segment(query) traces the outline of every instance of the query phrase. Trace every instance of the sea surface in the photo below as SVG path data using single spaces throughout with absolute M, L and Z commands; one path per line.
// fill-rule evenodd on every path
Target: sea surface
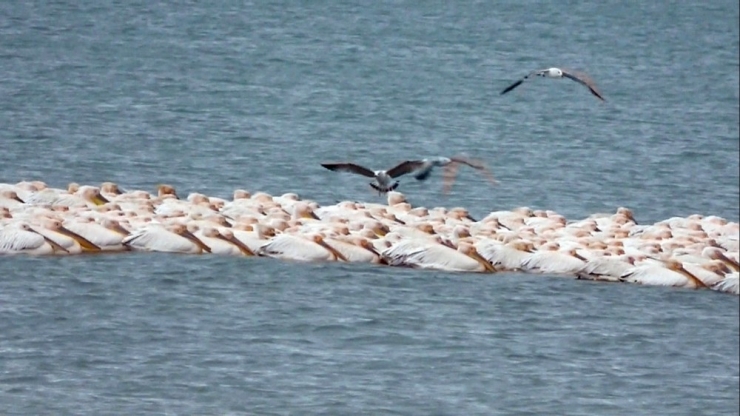
M 402 179 L 400 189 L 414 206 L 467 207 L 474 216 L 522 206 L 553 210 L 573 219 L 628 206 L 641 224 L 694 213 L 740 220 L 740 7 L 735 0 L 638 2 L 516 1 L 242 1 L 11 1 L 0 2 L 0 183 L 39 179 L 54 187 L 112 181 L 127 189 L 153 190 L 158 183 L 172 184 L 182 196 L 192 192 L 228 198 L 236 188 L 280 194 L 291 192 L 326 205 L 342 200 L 382 201 L 362 177 L 325 171 L 318 163 L 348 160 L 382 170 L 406 159 L 463 154 L 485 160 L 500 183 L 494 188 L 475 172 L 462 168 L 451 193 L 444 196 L 438 171 L 426 183 Z M 56 258 L 0 258 L 0 415 L 154 414 L 169 415 L 313 414 L 484 415 L 504 414 L 633 415 L 736 415 L 740 406 L 740 328 L 737 297 L 714 292 L 590 283 L 555 277 L 512 274 L 470 275 L 341 264 L 306 265 L 272 260 L 144 253 Z M 571 80 L 534 79 L 502 97 L 501 90 L 530 71 L 554 66 L 587 72 L 608 101 L 602 102 Z

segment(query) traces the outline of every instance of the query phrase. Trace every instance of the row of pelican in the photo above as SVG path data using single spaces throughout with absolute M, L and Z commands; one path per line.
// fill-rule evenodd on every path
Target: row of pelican
M 236 189 L 231 200 L 192 193 L 182 200 L 171 185 L 159 185 L 155 194 L 139 190 L 125 191 L 109 181 L 98 186 L 69 185 L 67 189 L 54 189 L 39 181 L 0 184 L 0 254 L 63 255 L 85 253 L 136 251 L 269 257 L 306 262 L 328 261 L 357 262 L 448 271 L 490 273 L 509 271 L 568 276 L 580 279 L 714 290 L 739 294 L 738 223 L 714 216 L 674 217 L 651 225 L 639 225 L 628 208 L 619 208 L 614 214 L 597 214 L 572 222 L 555 212 L 522 207 L 506 211 L 495 211 L 476 221 L 465 208 L 414 208 L 400 192 L 388 192 L 386 204 L 345 201 L 325 207 L 291 193 L 278 196 Z

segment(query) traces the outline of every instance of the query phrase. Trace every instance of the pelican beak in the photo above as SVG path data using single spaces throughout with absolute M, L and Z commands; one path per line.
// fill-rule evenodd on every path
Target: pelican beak
M 182 232 L 180 235 L 194 243 L 204 251 L 208 253 L 211 253 L 211 248 L 209 247 L 198 238 L 189 231 L 185 230 L 187 231 Z
M 32 231 L 39 235 L 41 235 L 46 242 L 52 246 L 54 252 L 59 251 L 63 252 L 69 255 L 69 251 L 54 241 L 42 234 L 37 231 L 32 229 Z
M 694 282 L 695 286 L 696 289 L 703 288 L 707 288 L 709 287 L 700 280 L 700 279 L 693 274 L 688 271 L 684 268 L 680 267 L 677 271 L 685 276 L 690 280 Z
M 334 254 L 336 258 L 345 262 L 348 262 L 347 258 L 344 256 L 342 254 L 332 247 L 322 239 L 322 240 L 318 241 L 318 244 L 325 248 L 333 254 Z
M 320 220 L 321 219 L 312 212 L 307 212 L 303 214 L 302 213 L 302 218 L 318 220 Z
M 232 235 L 230 238 L 223 235 L 220 232 L 216 237 L 233 244 L 246 256 L 255 256 L 254 252 L 242 242 Z
M 112 230 L 126 236 L 130 235 L 130 232 L 124 228 L 119 224 L 115 224 L 112 228 Z
M 96 205 L 100 206 L 110 202 L 104 197 L 101 194 L 97 193 L 92 197 L 92 202 Z
M 576 252 L 573 256 L 574 257 L 582 261 L 587 262 L 588 262 L 588 260 Z
M 124 193 L 117 187 L 116 187 L 113 192 L 113 193 L 117 195 L 121 195 Z
M 82 236 L 62 226 L 60 226 L 56 231 L 60 233 L 73 239 L 79 243 L 83 251 L 96 252 L 101 251 L 101 248 L 88 240 Z
M 26 203 L 23 200 L 16 195 L 10 199 L 12 199 L 16 201 L 22 203 Z
M 736 261 L 733 259 L 729 258 L 720 252 L 717 257 L 717 259 L 721 261 L 731 268 L 735 271 L 740 271 L 740 264 Z
M 491 263 L 481 256 L 477 251 L 478 250 L 474 250 L 468 254 L 469 256 L 470 257 L 477 261 L 482 265 L 483 265 L 486 271 L 491 273 L 496 272 L 495 268 L 491 265 Z

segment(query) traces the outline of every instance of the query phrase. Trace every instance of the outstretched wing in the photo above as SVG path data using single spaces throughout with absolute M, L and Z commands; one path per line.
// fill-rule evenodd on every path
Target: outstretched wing
M 482 161 L 475 159 L 471 159 L 460 156 L 456 156 L 451 158 L 454 164 L 464 164 L 470 167 L 480 171 L 486 176 L 489 181 L 494 185 L 498 183 L 495 179 L 490 171 Z
M 546 70 L 534 70 L 529 73 L 522 78 L 510 85 L 506 88 L 500 93 L 502 95 L 507 93 L 514 89 L 520 85 L 526 80 L 533 75 L 534 75 L 542 72 Z
M 583 74 L 578 74 L 570 72 L 562 71 L 563 77 L 568 78 L 577 82 L 585 86 L 589 89 L 591 93 L 601 100 L 606 101 L 603 97 L 598 91 L 595 87 L 594 83 Z
M 320 165 L 325 168 L 334 171 L 341 172 L 345 172 L 352 173 L 368 177 L 373 178 L 375 177 L 375 173 L 367 168 L 351 163 L 326 163 Z
M 429 166 L 418 171 L 414 176 L 415 179 L 421 181 L 428 179 L 431 174 L 432 171 L 434 166 L 430 164 Z
M 394 178 L 410 173 L 419 169 L 426 163 L 422 160 L 415 161 L 405 161 L 399 164 L 386 172 L 390 177 Z

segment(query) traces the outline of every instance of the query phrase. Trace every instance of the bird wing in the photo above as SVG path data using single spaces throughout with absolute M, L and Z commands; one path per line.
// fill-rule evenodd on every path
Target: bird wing
M 443 174 L 443 193 L 446 194 L 450 191 L 455 179 L 459 164 L 455 163 L 452 163 L 444 167 Z
M 464 164 L 473 168 L 477 170 L 482 171 L 489 181 L 494 185 L 498 183 L 495 179 L 490 171 L 482 161 L 475 159 L 471 159 L 461 156 L 457 156 L 450 158 L 453 162 L 453 163 Z
M 399 164 L 386 172 L 391 178 L 395 178 L 412 172 L 421 168 L 425 163 L 423 160 L 419 160 L 415 161 L 405 161 Z
M 433 165 L 430 164 L 427 168 L 419 170 L 414 176 L 415 179 L 421 181 L 428 179 L 430 175 L 433 170 Z
M 373 178 L 375 177 L 375 173 L 367 168 L 351 163 L 326 163 L 320 165 L 325 168 L 333 171 L 353 173 L 368 177 Z
M 526 75 L 522 78 L 510 85 L 506 88 L 500 93 L 502 95 L 507 93 L 514 89 L 520 85 L 526 80 L 533 75 L 546 71 L 546 69 L 539 69 L 541 70 L 536 70 L 532 71 Z
M 596 89 L 594 83 L 590 80 L 583 74 L 577 74 L 570 72 L 562 71 L 563 77 L 568 78 L 577 82 L 589 88 L 590 92 L 602 101 L 606 101 L 600 93 Z

